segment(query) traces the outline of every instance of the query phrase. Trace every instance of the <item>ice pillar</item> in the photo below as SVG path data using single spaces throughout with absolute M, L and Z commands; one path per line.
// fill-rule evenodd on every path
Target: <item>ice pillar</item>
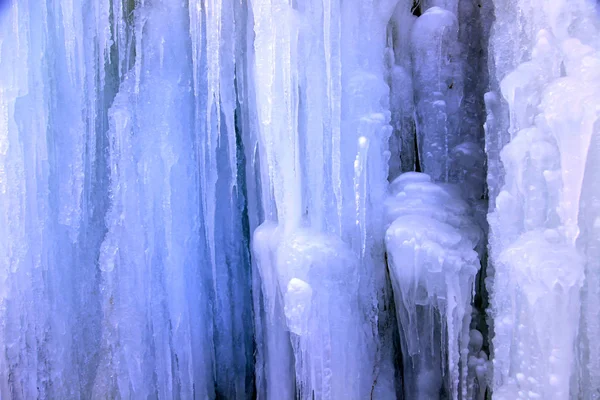
M 556 2 L 551 5 L 533 2 L 510 2 L 496 1 L 496 17 L 491 44 L 496 63 L 491 67 L 506 103 L 500 101 L 496 94 L 488 94 L 488 137 L 495 143 L 487 155 L 497 168 L 488 181 L 497 195 L 489 218 L 491 231 L 490 246 L 493 279 L 489 280 L 494 331 L 493 342 L 494 372 L 493 389 L 495 398 L 540 398 L 563 399 L 591 395 L 591 382 L 596 374 L 589 357 L 595 350 L 589 339 L 596 326 L 593 318 L 594 301 L 590 302 L 588 280 L 594 277 L 593 246 L 590 231 L 595 214 L 590 202 L 590 189 L 584 189 L 583 181 L 591 175 L 595 149 L 590 146 L 598 132 L 597 113 L 598 95 L 598 31 L 594 21 L 596 17 L 595 5 L 588 1 Z M 508 114 L 510 123 L 498 125 Z M 587 288 L 579 295 L 582 285 Z

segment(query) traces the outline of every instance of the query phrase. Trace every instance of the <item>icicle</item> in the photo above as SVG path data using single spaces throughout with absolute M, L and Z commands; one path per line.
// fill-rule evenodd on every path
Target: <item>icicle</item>
M 79 387 L 90 381 L 90 366 L 80 357 L 91 343 L 84 337 L 84 328 L 76 322 L 88 316 L 78 295 L 94 285 L 88 274 L 92 266 L 78 264 L 80 241 L 85 235 L 88 213 L 84 202 L 85 182 L 89 178 L 86 160 L 86 143 L 95 141 L 95 133 L 88 129 L 88 118 L 95 113 L 96 86 L 88 86 L 89 78 L 98 76 L 98 66 L 88 62 L 82 43 L 92 35 L 82 27 L 82 4 L 76 1 L 42 3 L 31 8 L 26 2 L 14 2 L 0 15 L 2 28 L 0 35 L 2 80 L 1 86 L 3 159 L 0 164 L 5 225 L 2 235 L 7 244 L 0 253 L 3 266 L 1 318 L 10 322 L 11 327 L 1 334 L 0 345 L 12 348 L 3 353 L 1 364 L 6 366 L 0 374 L 0 396 L 15 393 L 23 397 L 75 397 Z M 74 284 L 79 277 L 86 281 L 79 286 Z M 17 240 L 21 243 L 16 247 L 12 240 Z M 85 321 L 92 326 L 92 318 Z
M 356 8 L 343 6 L 333 1 L 292 3 L 262 0 L 252 3 L 255 35 L 252 70 L 255 80 L 263 206 L 269 219 L 255 231 L 253 238 L 255 258 L 262 283 L 262 292 L 266 315 L 257 319 L 257 327 L 265 332 L 264 364 L 257 371 L 265 376 L 266 397 L 278 396 L 269 377 L 277 370 L 289 371 L 288 355 L 281 360 L 274 359 L 271 352 L 287 342 L 291 347 L 295 373 L 295 385 L 284 390 L 294 390 L 302 398 L 369 397 L 374 386 L 387 385 L 393 387 L 393 383 L 375 383 L 379 369 L 390 371 L 392 366 L 376 364 L 372 355 L 365 363 L 339 353 L 331 336 L 341 328 L 361 354 L 374 354 L 379 346 L 376 303 L 378 287 L 383 286 L 383 232 L 378 224 L 383 214 L 374 206 L 382 197 L 386 184 L 385 147 L 390 131 L 387 98 L 389 90 L 384 80 L 384 64 L 380 60 L 385 48 L 385 28 L 396 1 L 383 2 L 362 17 Z M 356 297 L 329 297 L 328 290 L 339 290 L 341 273 L 334 279 L 326 274 L 310 277 L 311 272 L 325 262 L 335 269 L 340 262 L 327 252 L 328 246 L 336 250 L 347 266 L 356 265 L 357 278 L 361 285 Z M 377 26 L 375 39 L 366 38 L 357 45 L 342 47 L 342 38 L 355 36 L 365 26 Z M 353 302 L 363 314 L 359 317 L 331 312 L 326 316 L 316 312 L 320 309 L 339 309 L 343 303 Z M 368 56 L 373 62 L 364 66 L 356 56 L 357 48 L 369 49 Z M 351 84 L 345 88 L 341 68 L 347 60 L 353 61 L 349 66 Z M 357 377 L 356 386 L 349 387 L 350 375 Z M 269 215 L 269 209 L 277 209 L 276 221 Z M 370 326 L 368 333 L 358 327 Z M 346 107 L 342 100 L 347 95 Z

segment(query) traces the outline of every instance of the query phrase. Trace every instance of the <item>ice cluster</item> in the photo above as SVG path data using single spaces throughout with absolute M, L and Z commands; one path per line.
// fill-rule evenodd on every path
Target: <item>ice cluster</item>
M 0 400 L 41 399 L 485 400 L 554 399 L 600 400 L 600 185 L 600 26 L 600 1 L 589 0 L 0 0 Z

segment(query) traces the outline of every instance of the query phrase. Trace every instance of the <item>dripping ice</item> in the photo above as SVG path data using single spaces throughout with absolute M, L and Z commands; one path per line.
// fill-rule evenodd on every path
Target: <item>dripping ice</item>
M 402 399 L 433 400 L 597 399 L 600 392 L 600 290 L 600 212 L 596 182 L 600 172 L 600 5 L 592 0 L 354 0 L 191 0 L 187 2 L 129 0 L 13 0 L 0 3 L 0 400 L 9 399 Z

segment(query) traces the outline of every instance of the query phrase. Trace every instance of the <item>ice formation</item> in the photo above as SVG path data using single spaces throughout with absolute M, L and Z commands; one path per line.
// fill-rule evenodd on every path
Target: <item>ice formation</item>
M 597 216 L 592 205 L 597 199 L 582 183 L 593 176 L 598 166 L 593 164 L 598 148 L 591 146 L 599 132 L 599 45 L 597 4 L 584 1 L 557 2 L 540 9 L 531 3 L 509 8 L 510 13 L 498 15 L 491 41 L 495 59 L 495 91 L 486 94 L 490 112 L 487 134 L 493 147 L 488 155 L 495 165 L 487 174 L 498 174 L 498 165 L 504 166 L 503 181 L 494 176 L 489 219 L 491 265 L 493 269 L 489 279 L 494 336 L 492 340 L 494 397 L 502 399 L 567 398 L 597 399 L 599 391 L 596 347 L 593 339 L 598 311 L 593 294 L 594 259 L 593 252 L 595 237 L 590 229 Z M 525 20 L 519 33 L 510 19 L 528 12 L 535 13 L 536 18 Z
M 600 177 L 600 3 L 595 0 L 187 0 L 0 0 L 0 399 L 171 399 L 434 400 L 599 399 L 600 393 L 600 193 L 596 183 Z
M 402 347 L 405 391 L 407 397 L 418 399 L 428 399 L 442 397 L 463 398 L 467 395 L 469 330 L 471 317 L 471 305 L 475 278 L 481 264 L 476 250 L 482 237 L 481 230 L 472 220 L 468 203 L 463 200 L 456 186 L 432 183 L 427 174 L 407 172 L 394 180 L 391 185 L 392 192 L 387 202 L 387 214 L 392 222 L 387 230 L 385 241 L 388 254 L 388 263 L 395 296 Z

